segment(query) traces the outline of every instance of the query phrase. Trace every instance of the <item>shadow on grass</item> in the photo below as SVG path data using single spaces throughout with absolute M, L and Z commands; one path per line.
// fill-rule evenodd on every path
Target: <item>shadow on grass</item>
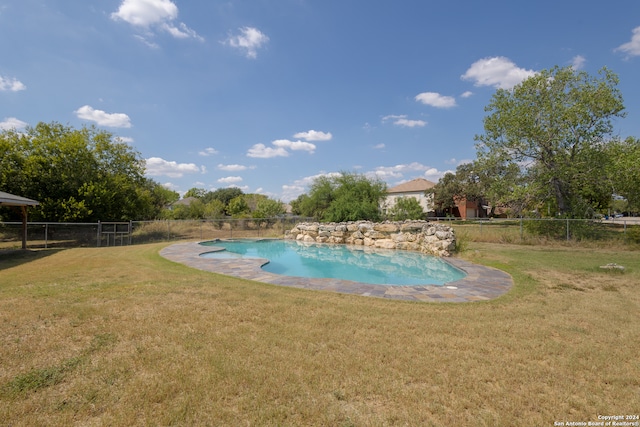
M 0 250 L 0 270 L 10 268 L 47 257 L 63 250 L 62 248 L 58 248 L 54 249 L 29 249 L 25 250 L 19 249 Z

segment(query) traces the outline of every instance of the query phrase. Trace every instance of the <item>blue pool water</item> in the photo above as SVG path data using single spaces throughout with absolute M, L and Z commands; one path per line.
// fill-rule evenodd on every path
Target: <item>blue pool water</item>
M 220 251 L 208 252 L 200 256 L 211 258 L 263 258 L 270 261 L 261 268 L 272 273 L 289 276 L 320 278 L 332 278 L 348 280 L 364 283 L 396 286 L 419 285 L 441 285 L 464 278 L 466 274 L 439 258 L 416 252 L 367 248 L 362 246 L 317 244 L 286 240 L 238 240 L 236 241 L 219 241 L 203 242 L 202 245 L 225 249 Z

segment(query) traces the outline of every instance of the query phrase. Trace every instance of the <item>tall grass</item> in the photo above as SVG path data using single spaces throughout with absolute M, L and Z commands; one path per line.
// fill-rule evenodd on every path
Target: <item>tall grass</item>
M 396 301 L 273 286 L 193 270 L 158 257 L 162 244 L 22 252 L 0 255 L 0 423 L 13 426 L 128 425 L 358 425 L 553 425 L 553 421 L 596 421 L 598 414 L 636 413 L 640 405 L 640 371 L 636 343 L 640 341 L 640 270 L 638 252 L 557 247 L 547 248 L 469 242 L 463 256 L 472 261 L 503 269 L 513 275 L 516 285 L 510 293 L 489 303 L 433 304 Z M 624 271 L 601 270 L 598 266 L 614 262 L 626 267 Z

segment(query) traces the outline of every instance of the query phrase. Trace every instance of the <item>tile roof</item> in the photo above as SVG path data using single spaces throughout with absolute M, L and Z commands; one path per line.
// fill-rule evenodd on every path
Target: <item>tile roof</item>
M 436 184 L 428 180 L 421 178 L 415 179 L 390 188 L 387 191 L 387 193 L 398 193 L 419 192 L 424 191 L 435 186 Z

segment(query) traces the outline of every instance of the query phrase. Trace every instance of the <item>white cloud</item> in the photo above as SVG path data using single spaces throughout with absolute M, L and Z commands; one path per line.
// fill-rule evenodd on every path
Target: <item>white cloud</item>
M 85 120 L 92 121 L 102 126 L 122 128 L 129 128 L 132 126 L 128 115 L 121 113 L 107 113 L 103 111 L 93 109 L 90 105 L 86 105 L 81 107 L 75 112 L 78 118 Z
M 177 23 L 175 22 L 178 17 L 178 7 L 170 0 L 123 0 L 117 11 L 111 14 L 112 20 L 122 20 L 137 28 L 144 30 L 146 36 L 136 36 L 153 48 L 158 46 L 154 43 L 147 41 L 147 36 L 152 35 L 152 29 L 164 31 L 176 38 L 194 38 L 200 40 L 205 40 L 193 30 L 183 23 Z
M 247 154 L 248 157 L 259 158 L 285 157 L 289 157 L 289 152 L 284 148 L 280 147 L 274 148 L 272 147 L 268 147 L 261 143 L 253 145 L 248 151 Z
M 619 51 L 624 52 L 628 54 L 628 56 L 640 56 L 640 26 L 632 29 L 632 37 L 630 41 L 619 46 L 613 51 Z
M 23 90 L 26 90 L 26 85 L 14 78 L 11 78 L 0 76 L 0 91 L 8 91 L 15 92 Z
M 586 58 L 584 56 L 578 55 L 573 58 L 572 59 L 572 63 L 571 65 L 574 70 L 579 70 L 583 68 L 586 62 Z
M 240 30 L 240 34 L 234 36 L 230 36 L 224 43 L 230 46 L 244 51 L 247 57 L 253 59 L 257 58 L 257 50 L 259 49 L 269 41 L 269 37 L 256 28 L 250 27 L 244 27 L 239 29 Z
M 29 124 L 18 119 L 13 117 L 8 117 L 10 118 L 5 118 L 4 121 L 0 122 L 0 130 L 14 130 L 23 129 Z
M 383 143 L 380 143 L 376 145 L 372 148 L 379 150 L 383 149 L 387 146 Z
M 326 133 L 321 131 L 310 130 L 306 132 L 300 132 L 293 135 L 294 138 L 304 139 L 308 141 L 327 141 L 332 139 L 332 135 L 330 132 Z
M 415 98 L 415 100 L 424 104 L 432 106 L 438 108 L 451 108 L 456 106 L 456 101 L 454 97 L 449 96 L 445 96 L 435 92 L 425 92 L 418 94 Z
M 466 91 L 459 96 L 462 98 L 468 98 L 474 95 L 473 92 L 469 91 Z
M 273 147 L 268 147 L 262 143 L 256 144 L 248 150 L 247 155 L 249 157 L 263 158 L 282 157 L 288 157 L 290 153 L 288 150 L 295 151 L 306 151 L 311 154 L 315 153 L 316 145 L 305 141 L 292 141 L 285 139 L 275 140 L 272 143 Z
M 291 150 L 296 151 L 306 151 L 310 153 L 314 153 L 317 146 L 309 142 L 297 141 L 292 141 L 284 139 L 282 140 L 276 140 L 272 142 L 274 146 Z
M 208 147 L 198 153 L 201 156 L 209 156 L 213 155 L 218 154 L 218 151 L 211 147 Z
M 243 178 L 238 176 L 228 176 L 230 177 L 226 177 L 218 179 L 217 182 L 227 184 L 231 184 L 243 181 Z
M 382 118 L 383 122 L 392 120 L 394 125 L 405 127 L 423 127 L 427 125 L 427 122 L 422 120 L 417 120 L 407 119 L 407 115 L 389 115 Z
M 249 167 L 242 165 L 236 164 L 226 165 L 222 164 L 218 164 L 217 168 L 221 170 L 228 171 L 243 171 L 249 169 Z M 252 169 L 256 167 L 251 167 L 251 169 Z
M 177 191 L 179 190 L 179 186 L 170 182 L 165 182 L 167 183 L 162 183 L 161 185 L 166 188 L 173 191 Z
M 115 138 L 123 143 L 130 144 L 134 142 L 134 139 L 131 137 L 123 137 L 119 136 Z
M 465 80 L 472 80 L 476 86 L 490 86 L 503 89 L 510 89 L 524 80 L 536 74 L 533 70 L 527 70 L 517 67 L 512 61 L 505 57 L 494 57 L 490 58 L 484 58 L 473 63 L 461 78 Z
M 428 180 L 437 183 L 441 177 L 442 178 L 447 172 L 454 172 L 452 171 L 439 171 L 438 169 L 434 168 L 430 168 L 423 173 L 423 177 Z
M 281 194 L 280 199 L 286 203 L 287 203 L 295 199 L 299 196 L 305 192 L 305 187 L 296 185 L 283 185 Z
M 169 161 L 156 157 L 152 157 L 146 160 L 146 174 L 153 176 L 167 176 L 171 178 L 181 178 L 185 174 L 205 172 L 207 170 L 203 167 L 199 167 L 193 163 L 178 163 L 174 161 Z
M 433 168 L 417 162 L 413 162 L 408 164 L 400 164 L 393 166 L 385 166 L 377 167 L 371 174 L 385 181 L 392 178 L 401 178 L 405 176 L 403 175 L 409 173 L 424 172 L 429 170 Z

